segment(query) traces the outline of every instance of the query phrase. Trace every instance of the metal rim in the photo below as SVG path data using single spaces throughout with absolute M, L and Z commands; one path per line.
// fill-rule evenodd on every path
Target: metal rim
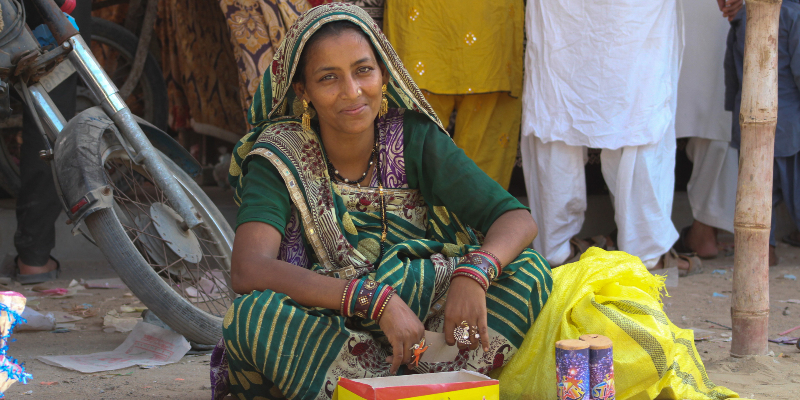
M 196 208 L 203 217 L 204 223 L 192 229 L 192 233 L 197 239 L 203 252 L 199 263 L 192 263 L 181 257 L 173 250 L 174 246 L 169 240 L 162 237 L 155 225 L 151 208 L 154 203 L 169 206 L 170 201 L 152 181 L 148 173 L 140 166 L 133 164 L 124 151 L 115 151 L 104 163 L 106 176 L 112 187 L 115 201 L 114 210 L 129 238 L 150 266 L 174 292 L 189 301 L 197 308 L 221 318 L 233 302 L 237 295 L 230 289 L 230 249 L 228 241 L 223 232 L 210 222 L 212 218 L 190 193 Z

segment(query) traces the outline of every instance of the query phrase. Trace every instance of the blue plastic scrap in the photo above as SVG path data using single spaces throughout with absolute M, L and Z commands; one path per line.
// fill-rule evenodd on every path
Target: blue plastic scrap
M 37 27 L 32 31 L 38 42 L 41 47 L 45 47 L 49 45 L 55 45 L 56 43 L 55 39 L 49 29 L 46 25 L 42 24 Z M 64 13 L 64 14 L 68 19 L 76 30 L 79 29 L 73 17 L 68 14 Z
M 789 274 L 787 274 L 782 277 L 785 279 L 796 281 L 797 279 L 795 275 Z
M 713 270 L 712 274 L 718 274 L 723 275 L 727 273 L 727 270 L 723 269 L 717 269 Z
M 713 293 L 713 297 L 726 298 L 729 296 L 722 294 L 715 292 Z

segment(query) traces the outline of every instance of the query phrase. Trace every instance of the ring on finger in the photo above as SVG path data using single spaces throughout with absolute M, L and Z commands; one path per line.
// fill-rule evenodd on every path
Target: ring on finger
M 476 340 L 480 339 L 480 335 L 478 332 L 478 327 L 476 326 L 471 326 L 470 328 L 472 335 Z
M 467 345 L 471 345 L 470 334 L 470 326 L 466 321 L 462 321 L 461 324 L 454 329 L 454 336 L 455 340 L 458 344 Z

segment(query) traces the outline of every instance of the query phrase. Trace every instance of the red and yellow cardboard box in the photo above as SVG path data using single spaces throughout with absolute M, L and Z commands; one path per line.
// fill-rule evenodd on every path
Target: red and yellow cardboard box
M 499 381 L 491 379 L 478 373 L 463 370 L 456 372 L 449 372 L 351 380 L 346 378 L 340 378 L 332 400 L 445 400 L 449 399 L 468 400 L 499 400 Z

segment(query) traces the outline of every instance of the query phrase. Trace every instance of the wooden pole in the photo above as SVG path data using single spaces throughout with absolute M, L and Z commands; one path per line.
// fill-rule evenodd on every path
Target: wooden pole
M 778 92 L 777 80 L 779 19 L 781 0 L 748 0 L 746 6 L 747 16 L 741 110 L 739 118 L 741 129 L 741 140 L 735 222 L 735 253 L 732 304 L 731 314 L 733 331 L 730 355 L 737 356 L 766 354 L 767 350 L 769 311 L 769 275 L 768 256 L 772 206 L 774 139 L 777 120 Z

